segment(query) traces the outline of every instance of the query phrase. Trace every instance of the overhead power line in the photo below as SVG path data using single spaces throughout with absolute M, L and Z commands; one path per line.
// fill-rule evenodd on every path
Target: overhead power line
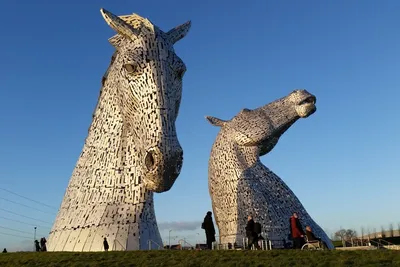
M 5 235 L 11 236 L 18 237 L 26 239 L 31 239 L 31 237 L 29 237 L 17 235 L 6 233 L 0 232 L 0 234 Z
M 3 219 L 19 223 L 35 227 L 38 227 L 46 229 L 50 229 L 50 226 L 44 226 L 36 224 L 24 222 L 17 220 L 0 216 L 0 219 Z
M 28 200 L 44 206 L 54 209 L 58 209 L 54 207 L 38 201 L 32 199 L 21 195 L 11 191 L 7 189 L 1 188 L 0 186 L 0 190 L 3 190 L 4 191 L 15 195 Z
M 30 217 L 20 214 L 7 210 L 6 210 L 2 208 L 0 208 L 0 210 L 16 215 L 27 218 L 33 220 L 41 222 L 47 224 L 51 224 L 51 223 L 38 219 L 37 219 Z
M 23 231 L 11 228 L 0 226 L 0 228 L 16 232 L 27 234 L 31 234 L 33 233 L 33 229 L 32 232 Z M 37 234 L 42 236 L 46 236 L 48 234 L 44 234 L 41 232 L 37 232 Z
M 53 212 L 44 211 L 30 206 L 17 202 L 1 197 L 0 198 L 1 199 L 2 199 L 8 202 L 16 204 L 22 206 L 38 211 L 49 214 L 54 215 L 56 214 Z
M 32 234 L 29 232 L 19 230 L 6 227 L 0 226 L 0 228 L 8 230 L 22 233 L 27 234 Z

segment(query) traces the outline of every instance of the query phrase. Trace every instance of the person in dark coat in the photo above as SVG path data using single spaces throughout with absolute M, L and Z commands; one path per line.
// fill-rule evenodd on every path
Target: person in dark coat
M 289 223 L 290 221 L 290 227 L 291 235 L 293 242 L 293 248 L 296 249 L 301 249 L 305 242 L 304 237 L 305 234 L 303 230 L 297 213 L 295 212 L 290 218 Z
M 208 211 L 206 215 L 202 224 L 202 229 L 206 230 L 205 231 L 206 237 L 207 248 L 211 250 L 212 248 L 212 243 L 217 240 L 215 240 L 215 230 L 212 218 L 212 212 L 210 211 Z
M 107 251 L 108 251 L 109 247 L 108 242 L 106 238 L 107 237 L 104 237 L 103 246 L 104 246 L 104 250 Z
M 45 237 L 42 237 L 40 241 L 41 249 L 42 252 L 46 252 L 47 250 L 46 244 L 47 240 L 46 241 Z
M 260 248 L 258 244 L 258 236 L 254 228 L 255 223 L 253 219 L 252 215 L 249 215 L 247 224 L 245 228 L 246 234 L 247 239 L 248 237 L 248 244 L 247 249 L 251 249 L 253 243 L 258 250 Z
M 36 240 L 34 241 L 35 245 L 36 252 L 40 252 L 41 250 L 39 243 L 39 242 L 40 241 Z

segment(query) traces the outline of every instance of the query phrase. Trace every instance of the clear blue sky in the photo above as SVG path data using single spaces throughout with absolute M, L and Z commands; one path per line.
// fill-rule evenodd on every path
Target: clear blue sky
M 0 187 L 56 207 L 51 209 L 0 190 L 0 197 L 51 212 L 56 212 L 84 142 L 99 92 L 101 78 L 108 66 L 113 50 L 107 39 L 114 34 L 101 17 L 99 9 L 103 7 L 118 15 L 136 13 L 148 18 L 165 31 L 188 20 L 192 20 L 191 32 L 176 45 L 176 51 L 186 64 L 188 70 L 184 77 L 183 97 L 177 124 L 178 135 L 184 150 L 184 162 L 181 174 L 171 191 L 155 196 L 156 215 L 164 238 L 168 229 L 180 226 L 188 231 L 174 231 L 174 235 L 192 240 L 205 238 L 198 227 L 206 211 L 212 209 L 208 193 L 207 174 L 209 152 L 219 129 L 207 124 L 204 115 L 211 115 L 228 120 L 243 108 L 256 108 L 285 95 L 297 88 L 305 88 L 317 96 L 317 111 L 313 116 L 299 121 L 287 131 L 273 151 L 262 158 L 263 163 L 281 177 L 297 195 L 313 218 L 329 233 L 339 228 L 376 228 L 400 221 L 397 205 L 400 201 L 399 182 L 400 135 L 400 64 L 399 1 L 342 0 L 336 1 L 210 1 L 75 1 L 29 1 L 7 0 L 1 3 L 0 79 Z M 44 220 L 38 230 L 42 235 L 47 233 L 55 216 L 11 203 L 0 198 L 0 208 Z M 1 217 L 36 224 L 32 220 L 8 213 L 0 209 L 0 226 L 27 232 L 22 233 L 0 228 L 0 232 L 27 237 L 33 236 L 32 226 L 9 221 Z M 0 234 L 0 247 L 19 248 L 27 239 Z

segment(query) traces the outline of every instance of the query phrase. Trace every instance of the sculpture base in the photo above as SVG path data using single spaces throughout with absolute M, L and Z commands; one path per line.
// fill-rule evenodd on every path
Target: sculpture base
M 125 225 L 117 225 L 113 225 L 95 226 L 78 229 L 64 230 L 52 232 L 49 237 L 47 247 L 48 251 L 64 251 L 95 252 L 104 251 L 103 241 L 105 236 L 109 245 L 109 251 L 149 250 L 149 240 L 153 249 L 157 246 L 162 246 L 163 243 L 157 228 L 150 231 L 139 231 L 137 224 Z
M 256 222 L 260 223 L 262 227 L 263 237 L 272 241 L 275 247 L 283 247 L 285 242 L 291 242 L 289 235 L 290 233 L 290 224 L 289 220 L 293 213 L 297 211 L 304 231 L 306 226 L 310 226 L 315 235 L 320 238 L 327 244 L 328 248 L 333 248 L 333 244 L 329 238 L 319 225 L 312 219 L 299 200 L 286 184 L 274 173 L 260 163 L 244 171 L 240 176 L 237 183 L 236 197 L 237 201 L 233 207 L 231 202 L 228 207 L 215 209 L 218 203 L 214 203 L 214 214 L 217 215 L 217 222 L 220 234 L 220 241 L 222 244 L 233 243 L 242 244 L 243 240 L 246 236 L 245 230 L 247 222 L 247 216 L 251 214 Z M 227 169 L 224 171 L 232 173 L 236 171 Z M 228 214 L 235 214 L 236 216 L 228 216 Z M 222 220 L 218 218 L 226 218 Z

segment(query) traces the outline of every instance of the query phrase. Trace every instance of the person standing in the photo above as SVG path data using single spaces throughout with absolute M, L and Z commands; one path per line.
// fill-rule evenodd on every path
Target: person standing
M 36 240 L 34 241 L 35 245 L 36 252 L 40 252 L 41 250 L 39 243 L 39 242 L 40 241 Z
M 206 237 L 207 248 L 211 250 L 212 248 L 212 244 L 215 240 L 215 230 L 212 218 L 212 212 L 210 211 L 208 211 L 206 215 L 202 224 L 202 229 L 206 230 L 205 231 Z
M 289 221 L 290 221 L 290 227 L 291 235 L 293 242 L 293 248 L 296 249 L 301 249 L 305 242 L 304 240 L 304 236 L 305 234 L 303 230 L 297 213 L 295 212 L 294 212 Z
M 46 252 L 47 250 L 46 243 L 47 241 L 45 237 L 42 237 L 40 241 L 41 249 L 42 252 Z
M 251 250 L 253 243 L 258 250 L 260 248 L 258 244 L 258 236 L 255 230 L 255 223 L 253 219 L 252 215 L 249 215 L 247 224 L 245 228 L 246 234 L 247 239 L 248 237 L 248 244 L 247 249 Z
M 109 247 L 108 242 L 106 238 L 107 237 L 104 237 L 103 246 L 104 246 L 104 250 L 107 251 L 108 251 Z

